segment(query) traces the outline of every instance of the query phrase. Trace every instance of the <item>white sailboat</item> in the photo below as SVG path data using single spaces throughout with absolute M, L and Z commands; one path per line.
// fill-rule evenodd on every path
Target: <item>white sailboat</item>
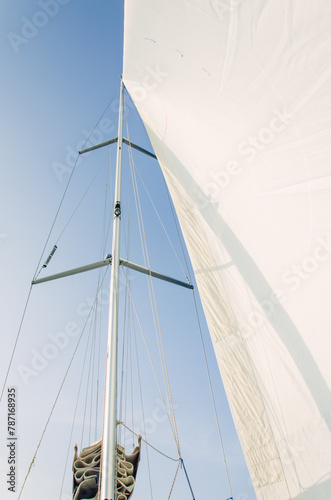
M 124 82 L 143 120 L 175 206 L 192 263 L 217 359 L 233 417 L 258 500 L 325 500 L 331 497 L 330 373 L 329 298 L 330 286 L 330 145 L 330 94 L 328 57 L 331 41 L 328 29 L 331 14 L 327 1 L 267 2 L 260 0 L 249 6 L 247 2 L 213 1 L 209 2 L 168 0 L 134 2 L 125 0 Z M 106 461 L 101 477 L 101 499 L 113 498 L 115 458 Z M 110 433 L 115 432 L 117 416 L 113 410 L 109 423 Z M 229 498 L 228 494 L 216 488 L 215 498 Z M 115 438 L 111 436 L 109 450 L 113 454 Z

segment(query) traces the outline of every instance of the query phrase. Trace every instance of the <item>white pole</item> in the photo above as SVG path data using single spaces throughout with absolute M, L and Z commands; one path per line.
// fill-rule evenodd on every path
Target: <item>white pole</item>
M 110 289 L 109 322 L 106 370 L 105 402 L 104 407 L 103 437 L 101 471 L 101 483 L 100 500 L 115 500 L 116 466 L 117 406 L 116 402 L 117 398 L 117 346 L 118 324 L 118 302 L 119 268 L 120 226 L 121 202 L 121 185 L 123 126 L 123 83 L 121 79 L 118 133 L 118 140 L 116 170 L 115 193 L 115 201 L 113 231 L 112 250 L 112 263 Z

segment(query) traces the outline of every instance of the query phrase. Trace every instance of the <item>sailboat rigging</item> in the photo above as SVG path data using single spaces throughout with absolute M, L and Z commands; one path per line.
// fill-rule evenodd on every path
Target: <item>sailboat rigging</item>
M 131 455 L 126 454 L 124 448 L 118 444 L 117 434 L 118 420 L 117 398 L 118 386 L 117 376 L 118 372 L 118 327 L 119 275 L 120 265 L 143 274 L 192 290 L 193 286 L 190 282 L 186 283 L 144 267 L 120 258 L 121 191 L 122 179 L 122 152 L 123 144 L 133 147 L 143 153 L 155 158 L 155 155 L 123 138 L 123 101 L 124 87 L 121 79 L 119 108 L 118 137 L 81 151 L 80 155 L 117 142 L 113 228 L 112 249 L 112 254 L 108 254 L 103 261 L 55 274 L 33 280 L 31 285 L 36 285 L 111 265 L 108 337 L 106 368 L 103 425 L 103 439 L 86 448 L 79 454 L 77 445 L 75 445 L 75 454 L 73 464 L 73 500 L 100 499 L 128 500 L 133 492 L 138 465 L 140 458 L 140 444 L 142 436 L 138 436 L 138 443 Z M 193 500 L 194 495 L 183 460 L 179 452 L 179 462 L 183 466 Z M 47 267 L 57 248 L 55 244 L 42 269 Z
M 107 353 L 103 435 L 81 450 L 75 449 L 73 499 L 125 500 L 136 494 L 146 497 L 139 489 L 139 474 L 144 456 L 141 446 L 147 434 L 131 425 L 136 447 L 131 455 L 117 440 L 117 429 L 124 424 L 118 413 L 118 301 L 122 269 L 127 293 L 131 295 L 127 270 L 183 289 L 192 289 L 193 281 L 163 274 L 146 260 L 142 266 L 120 252 L 120 226 L 124 211 L 121 174 L 123 144 L 158 162 L 176 212 L 191 263 L 227 399 L 255 493 L 235 490 L 225 493 L 224 481 L 214 487 L 208 484 L 208 494 L 204 495 L 205 471 L 215 470 L 210 441 L 201 460 L 205 469 L 195 466 L 197 480 L 200 473 L 199 498 L 249 499 L 255 494 L 258 500 L 330 500 L 331 494 L 331 372 L 330 364 L 331 192 L 330 34 L 331 12 L 328 0 L 256 0 L 252 2 L 221 0 L 139 0 L 125 0 L 123 61 L 117 137 L 102 133 L 99 140 L 79 147 L 80 157 L 112 145 L 117 148 L 115 194 L 112 202 L 113 248 L 92 264 L 81 262 L 69 271 L 57 268 L 52 276 L 36 276 L 31 286 L 75 275 L 77 280 L 86 271 L 111 267 L 109 302 L 109 329 Z M 52 342 L 33 347 L 31 363 L 18 370 L 26 386 L 33 379 L 46 402 L 50 392 L 45 379 L 39 378 L 69 339 L 81 337 L 78 326 L 71 321 L 60 332 L 48 334 Z M 136 144 L 123 134 L 123 91 L 124 85 L 142 120 L 154 152 Z M 187 491 L 195 497 L 179 447 L 163 346 L 158 346 L 169 402 L 169 421 L 178 455 L 175 479 L 181 464 L 188 480 Z M 174 355 L 190 357 L 191 337 L 177 335 Z M 85 319 L 99 300 L 100 280 L 96 297 L 76 306 Z M 56 168 L 71 176 L 78 160 L 72 161 L 73 148 L 67 147 L 67 165 Z M 54 265 L 57 240 L 43 266 Z M 181 408 L 185 431 L 190 427 L 191 415 Z M 186 379 L 186 387 L 198 387 L 200 383 L 198 368 L 193 383 Z M 199 451 L 209 430 L 201 417 L 202 436 Z M 151 412 L 160 424 L 159 406 Z M 40 427 L 47 417 L 36 415 Z M 195 456 L 195 448 L 186 441 L 186 446 Z M 162 479 L 162 469 L 156 468 L 159 483 Z M 30 349 L 25 341 L 21 348 L 21 353 Z M 159 327 L 154 308 L 152 322 Z M 54 303 L 54 318 L 61 307 Z M 180 358 L 175 368 L 182 375 Z M 28 472 L 35 463 L 35 453 Z M 56 419 L 66 418 L 59 412 Z M 37 14 L 32 19 L 46 18 Z

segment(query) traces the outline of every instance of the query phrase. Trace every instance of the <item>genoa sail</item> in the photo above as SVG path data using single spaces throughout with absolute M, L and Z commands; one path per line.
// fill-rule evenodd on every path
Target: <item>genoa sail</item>
M 169 188 L 189 252 L 226 393 L 258 500 L 325 500 L 331 497 L 331 373 L 330 354 L 331 212 L 331 71 L 329 62 L 331 10 L 329 0 L 279 0 L 246 2 L 239 0 L 213 0 L 209 2 L 176 0 L 125 0 L 124 82 L 143 120 Z
M 75 454 L 73 464 L 73 500 L 98 500 L 100 469 L 100 463 L 102 451 L 102 441 L 98 441 L 90 446 L 83 449 L 78 456 L 77 444 L 75 447 Z M 141 436 L 139 436 L 138 443 L 130 456 L 125 453 L 125 449 L 121 446 L 117 445 L 116 483 L 115 494 L 115 500 L 128 500 L 131 496 L 133 492 L 137 470 L 140 458 L 140 450 Z

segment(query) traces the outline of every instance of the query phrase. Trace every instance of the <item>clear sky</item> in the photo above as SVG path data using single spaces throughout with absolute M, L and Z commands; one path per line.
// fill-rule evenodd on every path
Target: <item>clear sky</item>
M 0 83 L 1 118 L 0 249 L 1 302 L 0 329 L 0 377 L 2 389 L 30 285 L 73 167 L 78 151 L 94 129 L 90 142 L 102 142 L 117 135 L 117 115 L 119 84 L 122 65 L 123 1 L 61 0 L 16 0 L 0 4 L 1 36 L 0 53 L 2 68 Z M 0 407 L 0 498 L 17 498 L 95 295 L 99 274 L 95 272 L 33 287 L 32 293 Z M 205 368 L 192 293 L 164 283 L 154 283 L 182 454 L 197 499 L 226 500 L 229 494 Z M 85 331 L 21 497 L 25 500 L 69 500 L 71 492 L 71 465 L 74 444 L 85 447 L 101 437 L 107 310 L 109 272 L 101 286 L 100 317 Z M 111 217 L 103 215 L 111 207 L 115 153 L 115 147 L 88 154 L 78 163 L 43 257 L 43 263 L 55 243 L 59 247 L 44 275 L 97 261 L 111 250 L 111 239 L 107 230 Z M 185 263 L 162 178 L 156 162 L 136 153 L 134 157 L 137 174 L 151 267 L 181 279 L 185 278 L 141 181 L 142 177 L 184 267 Z M 132 393 L 134 422 L 129 402 L 122 417 L 139 432 L 144 432 L 144 420 L 147 440 L 167 454 L 176 457 L 176 451 L 137 323 L 135 327 L 139 365 L 138 373 L 134 341 L 124 341 L 133 348 L 124 357 L 132 361 L 133 371 L 124 377 L 125 392 Z M 197 301 L 234 497 L 238 500 L 254 500 L 255 496 L 233 425 L 200 305 Z M 122 239 L 123 257 L 144 264 L 129 174 L 128 154 L 125 154 L 123 197 L 130 201 L 123 201 L 123 224 L 126 234 L 130 225 L 133 235 Z M 145 280 L 131 273 L 130 285 L 157 372 L 161 372 Z M 8 492 L 7 389 L 14 386 L 17 394 L 16 493 Z M 177 465 L 148 450 L 154 498 L 167 500 Z M 147 135 L 127 96 L 127 112 L 130 140 L 150 149 Z M 151 498 L 149 486 L 147 452 L 144 447 L 134 499 Z M 184 500 L 192 498 L 182 469 L 171 498 Z M 122 275 L 120 294 L 122 310 L 126 305 L 125 279 Z M 82 385 L 73 433 L 71 429 L 81 379 Z M 122 357 L 123 332 L 127 325 L 120 322 L 120 351 Z M 88 373 L 92 381 L 84 407 Z M 143 411 L 140 403 L 139 374 L 144 402 Z M 130 439 L 121 435 L 130 450 Z

